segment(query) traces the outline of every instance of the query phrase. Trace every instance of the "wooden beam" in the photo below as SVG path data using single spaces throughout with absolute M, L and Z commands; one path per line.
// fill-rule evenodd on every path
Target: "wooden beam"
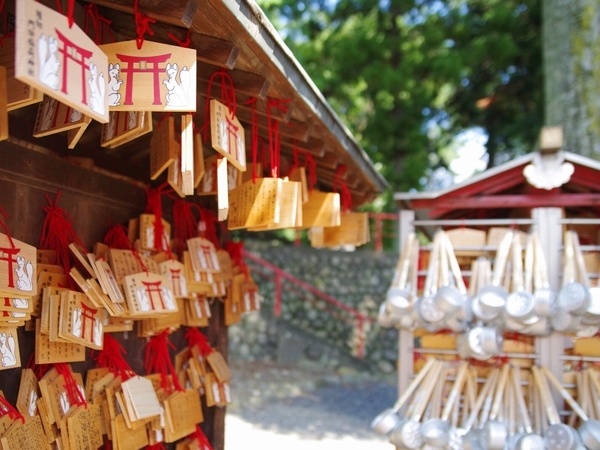
M 239 48 L 230 42 L 225 40 L 208 35 L 196 33 L 190 33 L 190 43 L 189 48 L 197 49 L 197 60 L 218 67 L 230 69 L 234 67 L 239 55 Z M 135 39 L 136 35 L 135 29 L 134 16 L 103 8 L 101 13 L 106 15 L 107 19 L 111 20 L 111 27 L 114 32 L 126 38 Z M 178 45 L 176 41 L 168 35 L 173 35 L 182 42 L 186 41 L 187 29 L 165 24 L 158 21 L 151 25 L 151 29 L 154 34 L 146 37 L 150 40 L 167 44 Z
M 253 97 L 265 98 L 269 87 L 269 83 L 268 80 L 260 75 L 250 72 L 232 69 L 234 70 L 226 70 L 226 73 L 230 76 L 237 96 L 237 92 L 241 92 Z M 207 83 L 215 73 L 222 68 L 209 64 L 199 64 L 197 68 L 197 76 L 199 80 Z M 220 84 L 220 78 L 217 78 L 217 79 Z
M 174 1 L 138 0 L 138 9 L 139 13 L 143 14 L 157 21 L 187 28 L 191 27 L 195 15 L 200 5 L 200 0 L 180 0 Z M 97 5 L 102 6 L 118 11 L 133 14 L 135 0 L 89 0 L 89 2 Z M 136 26 L 132 24 L 134 30 Z M 153 24 L 149 25 L 152 29 Z
M 600 206 L 600 193 L 582 194 L 567 194 L 563 193 L 558 195 L 542 195 L 538 194 L 512 195 L 489 195 L 469 197 L 455 197 L 445 198 L 442 203 L 428 199 L 413 200 L 410 205 L 411 209 L 428 209 L 441 207 L 447 212 L 454 209 L 484 209 L 507 208 L 513 209 L 518 208 L 559 207 L 581 207 Z

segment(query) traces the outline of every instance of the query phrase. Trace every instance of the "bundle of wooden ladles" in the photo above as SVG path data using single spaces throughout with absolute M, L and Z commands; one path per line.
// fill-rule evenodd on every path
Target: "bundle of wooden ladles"
M 442 448 L 476 450 L 537 450 L 600 449 L 600 422 L 596 418 L 599 412 L 600 384 L 598 370 L 591 368 L 580 371 L 577 376 L 577 401 L 547 368 L 534 366 L 526 370 L 506 364 L 493 369 L 485 380 L 478 379 L 476 369 L 464 361 L 442 361 L 431 358 L 417 375 L 391 408 L 384 410 L 372 421 L 371 426 L 377 433 L 388 436 L 390 443 L 401 449 Z M 563 421 L 552 395 L 551 384 L 569 406 L 567 419 Z
M 534 336 L 546 336 L 553 331 L 588 336 L 596 334 L 600 328 L 600 287 L 590 285 L 583 255 L 576 232 L 566 231 L 564 237 L 562 287 L 554 291 L 550 286 L 546 261 L 538 235 L 534 232 L 528 233 L 524 249 L 519 232 L 508 231 L 498 246 L 493 266 L 488 258 L 480 257 L 472 262 L 470 281 L 467 289 L 450 240 L 446 232 L 441 230 L 435 233 L 422 294 L 417 293 L 419 244 L 414 232 L 408 236 L 398 263 L 393 280 L 379 311 L 378 321 L 381 326 L 413 330 L 421 327 L 432 332 L 447 330 L 459 333 L 458 350 L 461 357 L 486 360 L 499 354 L 502 348 L 502 332 L 507 331 Z

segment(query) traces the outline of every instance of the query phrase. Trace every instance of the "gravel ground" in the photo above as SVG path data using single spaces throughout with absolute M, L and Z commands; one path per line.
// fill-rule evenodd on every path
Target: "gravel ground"
M 379 412 L 393 404 L 397 393 L 394 376 L 389 378 L 374 377 L 349 368 L 342 368 L 334 371 L 306 365 L 284 366 L 262 363 L 232 363 L 233 378 L 231 383 L 233 403 L 227 410 L 225 443 L 227 450 L 246 450 L 249 444 L 260 444 L 261 450 L 294 450 L 302 448 L 320 449 L 371 450 L 389 450 L 393 448 L 386 438 L 375 434 L 370 428 L 370 422 Z

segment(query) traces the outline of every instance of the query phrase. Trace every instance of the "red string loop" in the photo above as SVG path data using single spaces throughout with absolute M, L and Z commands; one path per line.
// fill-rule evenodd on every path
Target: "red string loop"
M 305 166 L 307 170 L 307 182 L 309 191 L 313 191 L 316 186 L 317 181 L 316 170 L 316 162 L 315 162 L 312 154 L 306 154 L 305 159 Z
M 201 209 L 198 204 L 192 203 L 184 199 L 174 198 L 173 207 L 173 236 L 175 240 L 184 244 L 190 239 L 198 236 L 198 221 L 194 215 L 193 210 L 197 211 L 200 218 L 201 213 Z
M 334 192 L 338 192 L 338 187 L 340 190 L 340 199 L 341 207 L 342 211 L 347 212 L 351 210 L 352 201 L 352 197 L 347 185 L 341 178 L 345 174 L 347 170 L 347 166 L 341 164 L 336 171 L 333 184 Z
M 10 232 L 8 228 L 4 222 L 1 217 L 0 218 L 0 226 L 4 231 L 8 239 L 10 244 L 13 249 L 15 248 L 15 245 L 12 239 Z M 9 218 L 9 216 L 1 206 L 0 208 L 0 217 L 1 216 L 4 216 L 5 220 Z
M 208 355 L 214 351 L 208 342 L 207 337 L 203 334 L 195 327 L 188 327 L 185 334 L 185 338 L 188 344 L 188 347 L 192 348 L 197 345 L 200 355 L 204 357 Z
M 170 393 L 174 388 L 178 391 L 183 391 L 176 372 L 171 360 L 169 353 L 169 348 L 174 349 L 176 348 L 168 339 L 168 330 L 164 330 L 161 334 L 152 337 L 145 347 L 144 367 L 147 374 L 156 373 L 161 374 L 161 387 Z M 169 372 L 171 376 L 172 382 L 169 382 Z
M 85 246 L 73 228 L 73 218 L 62 208 L 58 206 L 62 191 L 58 191 L 53 202 L 46 193 L 45 197 L 48 202 L 48 206 L 43 206 L 42 209 L 46 214 L 43 224 L 38 248 L 44 250 L 52 250 L 56 252 L 58 265 L 62 265 L 67 275 L 70 271 L 71 267 L 68 247 L 70 243 L 74 243 L 81 248 L 87 251 Z M 69 282 L 72 283 L 71 277 Z
M 24 425 L 25 421 L 24 416 L 9 403 L 4 396 L 0 395 L 0 417 L 5 416 L 3 415 L 8 415 L 10 419 L 14 421 L 19 419 Z
M 173 40 L 181 47 L 185 48 L 189 48 L 191 41 L 190 34 L 190 30 L 188 29 L 185 40 L 183 41 L 179 40 L 174 34 L 170 33 L 167 36 Z
M 235 117 L 237 106 L 235 92 L 235 90 L 231 76 L 222 67 L 221 69 L 213 73 L 209 79 L 207 88 L 205 108 L 204 122 L 200 131 L 204 134 L 204 141 L 208 143 L 210 127 L 210 101 L 211 97 L 212 83 L 219 77 L 221 81 L 220 88 L 220 99 L 228 108 L 231 117 Z
M 252 176 L 252 180 L 253 184 L 255 183 L 257 178 L 258 178 L 257 163 L 259 140 L 259 123 L 256 112 L 256 106 L 257 98 L 253 97 L 249 99 L 244 103 L 251 105 L 251 150 L 253 169 Z
M 119 375 L 124 382 L 136 374 L 124 357 L 127 353 L 121 344 L 113 337 L 109 333 L 105 333 L 104 338 L 103 349 L 92 355 L 92 359 L 96 362 L 96 367 L 106 367 L 117 377 Z
M 138 0 L 134 0 L 134 13 L 136 32 L 137 35 L 136 40 L 137 48 L 141 49 L 143 45 L 144 39 L 146 32 L 152 36 L 154 33 L 149 26 L 150 23 L 155 23 L 157 20 L 150 18 L 139 12 L 138 7 Z
M 54 366 L 61 376 L 62 375 L 65 382 L 64 386 L 67 396 L 70 405 L 74 405 L 79 406 L 84 405 L 87 409 L 87 402 L 83 393 L 73 376 L 73 375 L 66 363 L 55 363 Z
M 285 105 L 292 100 L 290 99 L 269 99 L 267 103 L 267 120 L 269 143 L 271 177 L 275 178 L 279 178 L 280 148 L 279 121 L 273 118 L 271 113 L 272 113 L 273 108 L 281 110 L 285 113 L 289 108 Z
M 250 273 L 248 268 L 243 257 L 244 245 L 243 241 L 236 242 L 230 241 L 225 244 L 225 249 L 230 255 L 233 264 L 239 267 L 241 271 L 246 277 L 246 279 L 249 279 Z
M 210 443 L 208 439 L 198 424 L 196 426 L 196 430 L 189 436 L 193 439 L 197 440 L 200 446 L 200 450 L 213 450 L 213 448 Z

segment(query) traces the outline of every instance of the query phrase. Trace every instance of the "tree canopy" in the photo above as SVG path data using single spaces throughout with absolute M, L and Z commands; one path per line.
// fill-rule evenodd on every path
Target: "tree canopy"
M 390 183 L 393 191 L 423 190 L 437 167 L 447 166 L 455 153 L 453 142 L 464 131 L 477 128 L 488 136 L 486 147 L 489 167 L 532 149 L 542 123 L 541 29 L 539 0 L 258 0 L 260 5 L 280 32 L 299 61 Z

